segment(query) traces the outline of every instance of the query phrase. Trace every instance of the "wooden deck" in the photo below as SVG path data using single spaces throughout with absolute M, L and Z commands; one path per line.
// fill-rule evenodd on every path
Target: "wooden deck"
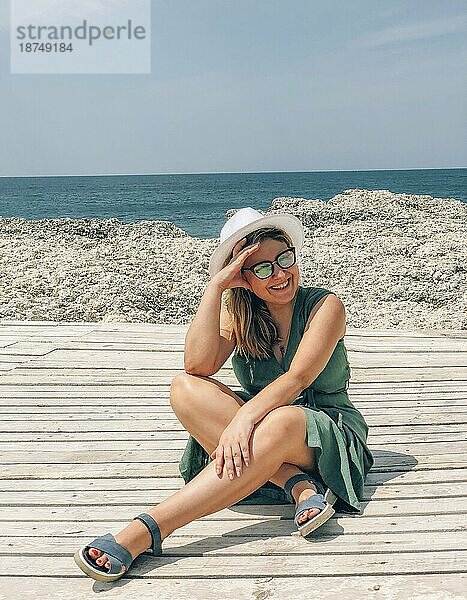
M 169 408 L 169 381 L 183 369 L 183 342 L 187 327 L 141 324 L 61 323 L 0 321 L 0 368 L 2 484 L 0 494 L 1 526 L 0 599 L 88 599 L 103 591 L 106 598 L 236 600 L 323 598 L 330 599 L 463 599 L 467 597 L 466 467 L 467 331 L 408 332 L 347 329 L 346 341 L 352 372 L 350 397 L 367 418 L 375 465 L 367 480 L 362 516 L 338 515 L 306 540 L 294 534 L 292 505 L 260 506 L 243 505 L 224 510 L 189 524 L 165 540 L 163 558 L 138 557 L 127 577 L 114 584 L 100 584 L 82 575 L 71 558 L 75 549 L 96 535 L 120 530 L 132 517 L 171 494 L 183 484 L 177 464 L 188 436 Z M 239 389 L 229 362 L 216 376 L 234 389 Z

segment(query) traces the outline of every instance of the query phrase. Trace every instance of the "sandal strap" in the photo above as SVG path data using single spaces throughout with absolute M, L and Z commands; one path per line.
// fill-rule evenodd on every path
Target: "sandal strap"
M 158 556 L 162 554 L 161 539 L 161 533 L 159 527 L 157 523 L 152 516 L 146 513 L 142 513 L 134 518 L 140 520 L 148 529 L 151 535 L 152 540 L 151 547 L 151 551 L 154 556 Z
M 110 562 L 111 567 L 107 570 L 105 572 L 110 575 L 117 574 L 121 573 L 122 569 L 122 563 L 116 558 L 110 555 L 108 555 L 108 562 Z
M 111 564 L 111 569 L 115 568 L 114 574 L 120 572 L 122 564 L 128 570 L 133 560 L 131 553 L 127 549 L 117 542 L 111 532 L 104 535 L 99 537 L 98 537 L 88 544 L 86 548 L 94 548 L 101 551 L 107 555 Z M 119 562 L 119 568 L 115 560 L 110 559 L 112 558 Z M 92 565 L 95 569 L 96 565 L 92 563 Z M 110 573 L 112 571 L 105 571 Z
M 314 478 L 310 475 L 306 473 L 301 473 L 293 476 L 287 480 L 284 486 L 284 490 L 289 500 L 293 504 L 295 504 L 295 500 L 291 492 L 294 485 L 300 481 L 308 481 L 316 487 L 319 494 L 324 494 L 325 490 L 321 483 Z
M 299 516 L 304 512 L 310 509 L 318 509 L 321 511 L 326 508 L 326 503 L 322 494 L 316 494 L 311 496 L 299 504 L 296 510 L 294 518 L 294 522 L 297 526 L 303 524 L 299 524 L 298 521 Z

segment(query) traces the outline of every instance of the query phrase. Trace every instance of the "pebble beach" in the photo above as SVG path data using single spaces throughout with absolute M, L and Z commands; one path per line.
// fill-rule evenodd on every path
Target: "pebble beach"
M 347 326 L 396 329 L 467 329 L 467 204 L 455 199 L 436 198 L 426 195 L 396 194 L 386 190 L 348 189 L 328 200 L 276 197 L 266 213 L 288 212 L 298 217 L 305 227 L 306 240 L 298 261 L 302 285 L 328 288 L 335 292 L 346 306 Z M 209 279 L 208 258 L 220 241 L 193 237 L 169 221 L 142 221 L 126 224 L 116 219 L 52 219 L 30 220 L 13 217 L 0 217 L 0 320 L 80 321 L 93 322 L 145 322 L 165 324 L 189 324 Z

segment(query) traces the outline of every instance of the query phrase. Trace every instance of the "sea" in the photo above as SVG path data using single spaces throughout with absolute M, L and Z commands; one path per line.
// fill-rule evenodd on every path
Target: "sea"
M 267 210 L 274 198 L 283 196 L 327 200 L 347 189 L 388 190 L 395 193 L 424 194 L 439 198 L 454 198 L 467 203 L 467 168 L 449 169 L 421 169 L 397 170 L 282 172 L 187 174 L 63 176 L 31 177 L 0 177 L 0 217 L 21 217 L 27 219 L 68 218 L 116 218 L 125 223 L 132 223 L 144 220 L 158 220 L 171 221 L 192 236 L 202 238 L 218 238 L 227 210 L 249 206 L 262 211 Z

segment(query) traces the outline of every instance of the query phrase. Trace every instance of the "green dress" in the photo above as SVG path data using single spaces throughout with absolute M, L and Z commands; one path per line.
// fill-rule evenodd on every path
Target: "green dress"
M 305 412 L 307 424 L 306 444 L 315 449 L 315 471 L 311 473 L 333 491 L 337 497 L 335 508 L 341 512 L 359 512 L 365 478 L 373 463 L 373 458 L 366 442 L 368 430 L 365 420 L 349 399 L 347 391 L 350 372 L 346 349 L 341 338 L 322 372 L 290 405 L 300 405 Z M 289 340 L 283 360 L 280 364 L 274 355 L 266 359 L 251 357 L 245 358 L 235 352 L 232 357 L 232 365 L 236 376 L 243 389 L 235 392 L 245 401 L 249 400 L 270 383 L 289 369 L 292 360 L 302 337 L 309 314 L 319 300 L 332 292 L 323 288 L 306 287 L 298 286 L 293 311 Z M 190 436 L 187 445 L 179 463 L 180 472 L 186 483 L 196 476 L 212 459 L 194 437 Z M 238 503 L 259 504 L 289 503 L 283 489 L 269 481 Z

